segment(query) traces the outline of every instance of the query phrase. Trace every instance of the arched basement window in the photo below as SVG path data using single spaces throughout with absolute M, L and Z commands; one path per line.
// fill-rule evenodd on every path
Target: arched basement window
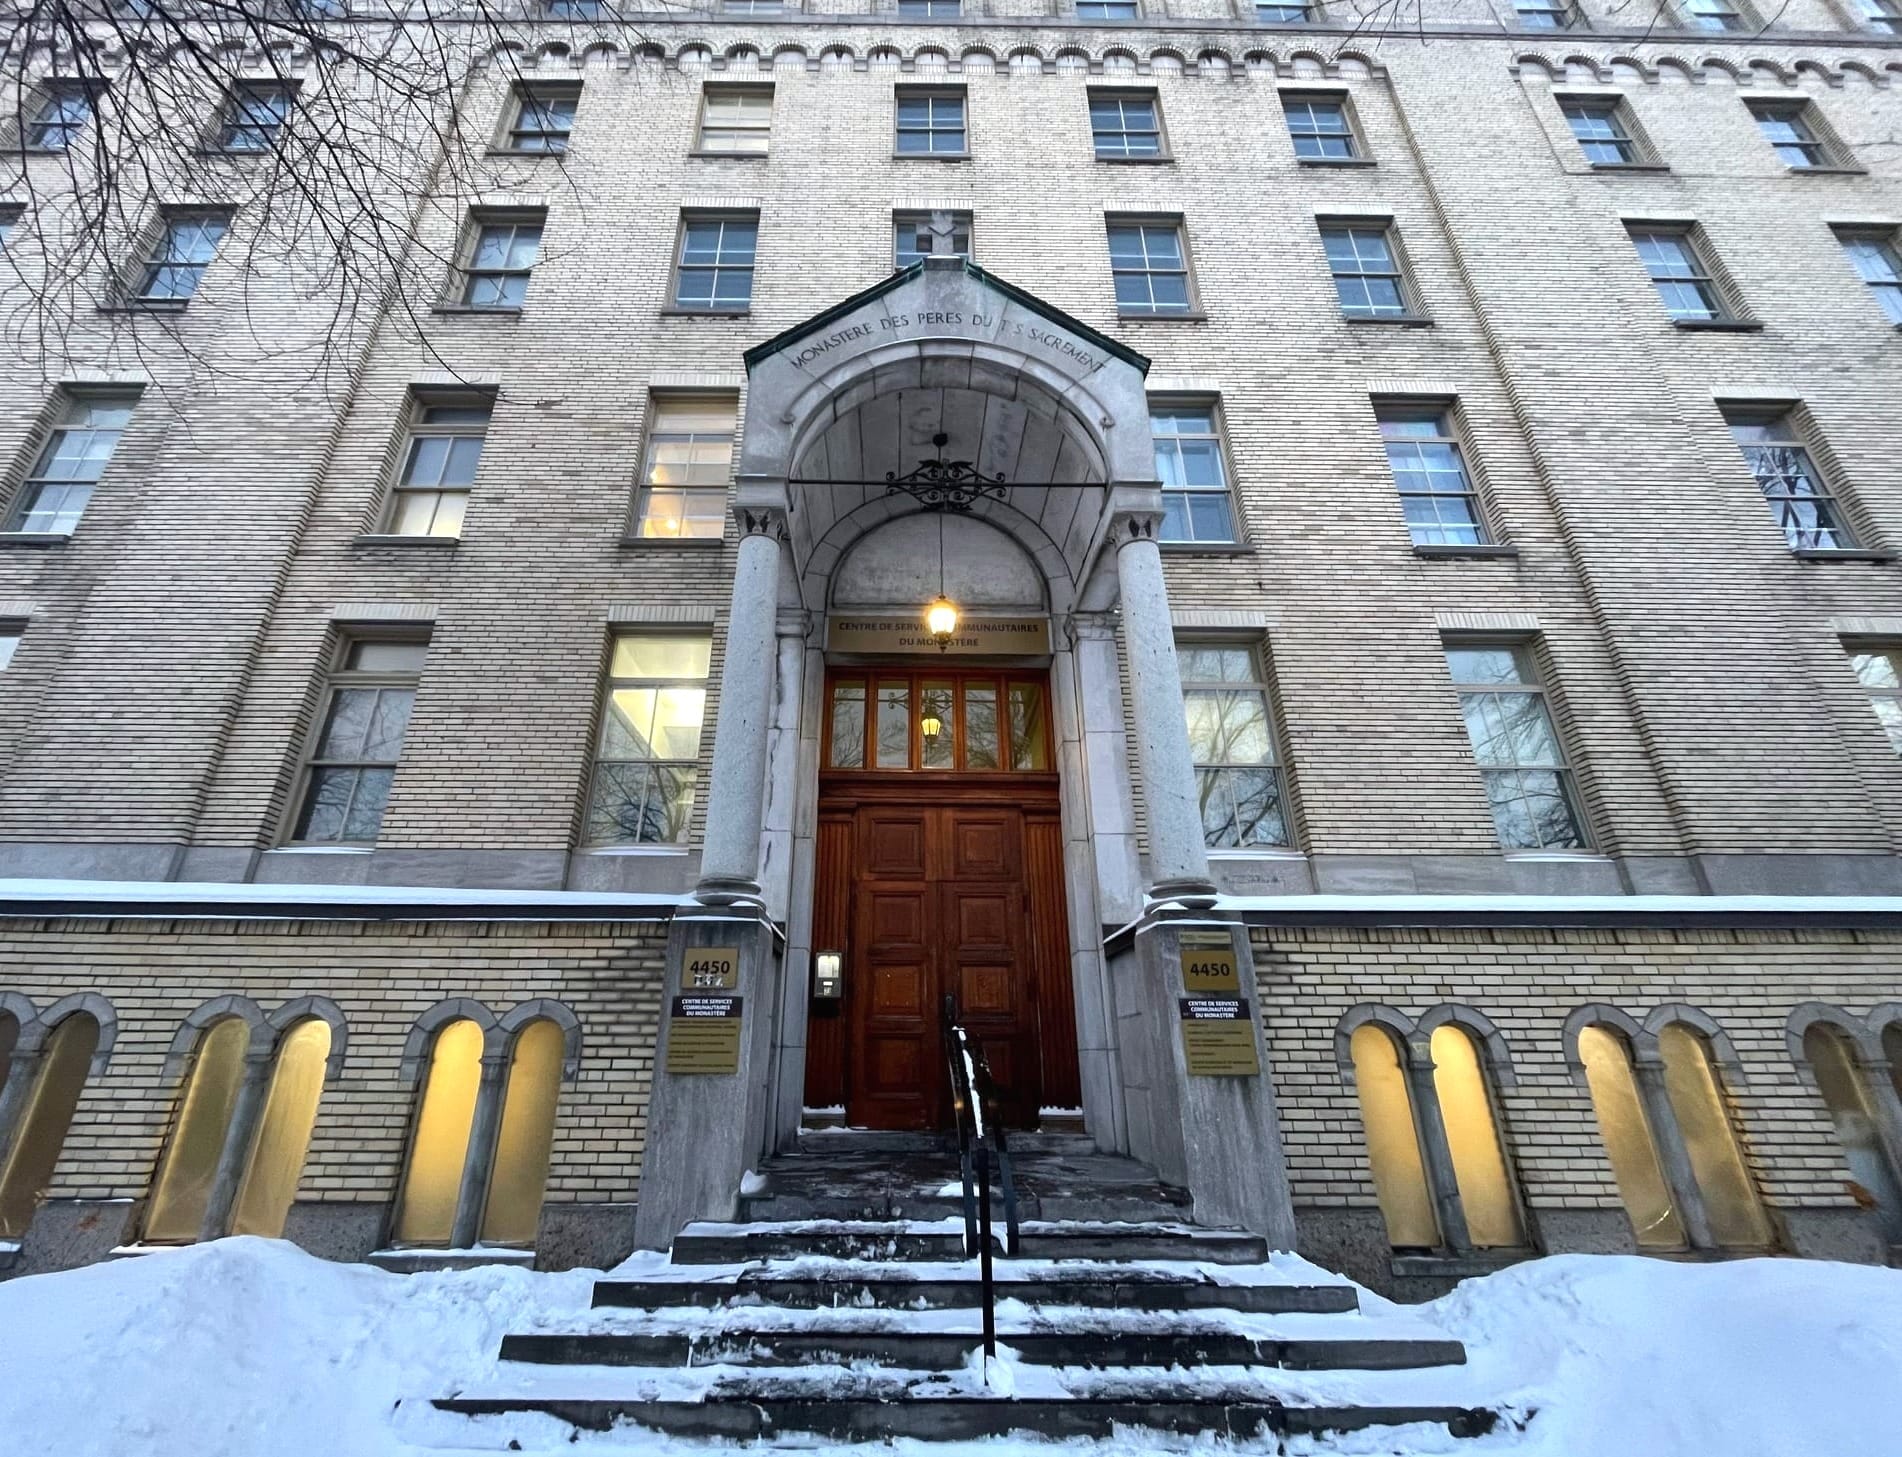
M 1848 1040 L 1837 1029 L 1821 1021 L 1811 1023 L 1803 1035 L 1803 1051 L 1832 1120 L 1851 1175 L 1873 1201 L 1892 1242 L 1902 1236 L 1902 1187 L 1883 1147 L 1877 1123 L 1877 1115 L 1859 1062 Z
M 1890 1076 L 1898 1097 L 1902 1097 L 1902 1021 L 1895 1021 L 1888 1024 L 1882 1031 L 1882 1045 L 1885 1057 L 1890 1067 Z
M 423 1096 L 415 1127 L 393 1228 L 397 1243 L 446 1246 L 452 1240 L 459 1195 L 480 1090 L 483 1031 L 475 1021 L 465 1018 L 443 1025 L 434 1038 Z
M 1350 1048 L 1375 1189 L 1393 1248 L 1433 1248 L 1441 1244 L 1441 1233 L 1422 1158 L 1413 1108 L 1398 1044 L 1387 1030 L 1368 1022 L 1353 1031 Z
M 526 1246 L 534 1244 L 547 1178 L 564 1059 L 565 1034 L 553 1021 L 543 1018 L 528 1022 L 515 1037 L 490 1183 L 479 1237 L 486 1243 Z
M 328 1023 L 311 1016 L 295 1023 L 279 1040 L 269 1091 L 247 1162 L 230 1225 L 231 1233 L 280 1237 L 300 1181 L 322 1093 L 332 1037 Z
M 1577 1043 L 1600 1132 L 1624 1204 L 1640 1248 L 1682 1248 L 1688 1242 L 1661 1165 L 1647 1115 L 1635 1080 L 1630 1047 L 1621 1035 L 1598 1024 L 1581 1028 Z
M 26 1103 L 4 1168 L 0 1168 L 0 1239 L 21 1239 L 45 1190 L 49 1184 L 100 1039 L 100 1023 L 89 1013 L 75 1012 L 62 1019 L 51 1032 L 42 1051 L 35 1083 Z M 12 1037 L 5 1042 L 7 1057 L 0 1062 L 9 1063 L 21 1029 L 12 1017 L 4 1019 L 13 1025 Z M 0 1086 L 4 1085 L 6 1068 L 0 1065 Z M 6 1038 L 5 1027 L 0 1027 L 0 1038 Z
M 157 1174 L 143 1236 L 149 1243 L 180 1243 L 198 1240 L 211 1197 L 217 1170 L 242 1084 L 251 1028 L 244 1019 L 231 1015 L 215 1022 L 201 1034 L 179 1114 Z
M 1466 1030 L 1448 1022 L 1434 1029 L 1430 1043 L 1435 1088 L 1470 1242 L 1477 1248 L 1519 1247 L 1525 1240 L 1485 1077 L 1474 1040 Z
M 1775 1244 L 1774 1233 L 1738 1144 L 1704 1037 L 1675 1021 L 1659 1031 L 1659 1045 L 1664 1064 L 1666 1091 L 1688 1154 L 1694 1178 L 1703 1197 L 1712 1238 L 1721 1247 L 1761 1248 Z

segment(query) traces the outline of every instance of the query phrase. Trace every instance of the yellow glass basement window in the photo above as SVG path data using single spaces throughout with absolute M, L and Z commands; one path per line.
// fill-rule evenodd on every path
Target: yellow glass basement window
M 241 1086 L 251 1029 L 241 1018 L 227 1016 L 202 1033 L 177 1120 L 158 1172 L 147 1216 L 144 1237 L 149 1243 L 188 1243 L 199 1238 L 231 1118 Z
M 1422 1160 L 1411 1100 L 1397 1045 L 1389 1033 L 1368 1023 L 1352 1033 L 1351 1052 L 1370 1162 L 1377 1196 L 1393 1248 L 1435 1248 L 1442 1239 Z
M 1615 1033 L 1600 1026 L 1587 1026 L 1579 1035 L 1578 1046 L 1602 1139 L 1640 1248 L 1684 1248 L 1687 1239 L 1661 1168 L 1649 1124 L 1636 1085 L 1628 1045 Z
M 1520 1247 L 1525 1241 L 1489 1093 L 1473 1037 L 1459 1027 L 1447 1023 L 1435 1029 L 1430 1042 L 1436 1090 L 1469 1237 L 1475 1248 Z
M 1703 1037 L 1675 1022 L 1664 1028 L 1659 1037 L 1667 1090 L 1704 1203 L 1712 1237 L 1720 1247 L 1763 1248 L 1774 1244 L 1774 1234 L 1738 1144 Z
M 53 1173 L 98 1044 L 100 1030 L 98 1022 L 86 1013 L 75 1013 L 61 1020 L 51 1033 L 43 1051 L 35 1084 L 22 1112 L 18 1132 L 4 1167 L 0 1169 L 0 1239 L 22 1239 Z
M 444 1026 L 434 1038 L 425 1088 L 394 1222 L 393 1239 L 400 1244 L 447 1245 L 451 1240 L 480 1083 L 483 1034 L 477 1023 L 464 1018 Z
M 1876 1114 L 1863 1073 L 1850 1043 L 1840 1032 L 1820 1022 L 1811 1024 L 1803 1036 L 1803 1050 L 1834 1126 L 1852 1178 L 1876 1204 L 1893 1242 L 1902 1232 L 1902 1187 L 1883 1147 Z
M 323 1089 L 331 1041 L 331 1028 L 319 1018 L 308 1018 L 293 1025 L 281 1038 L 257 1136 L 250 1152 L 231 1223 L 231 1233 L 280 1238 L 303 1171 Z
M 543 1018 L 526 1024 L 515 1039 L 480 1238 L 485 1243 L 531 1247 L 536 1237 L 548 1173 L 565 1046 L 562 1028 Z

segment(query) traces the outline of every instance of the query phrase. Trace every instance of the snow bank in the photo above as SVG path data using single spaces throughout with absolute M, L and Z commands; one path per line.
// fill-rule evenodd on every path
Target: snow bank
M 417 1425 L 392 1419 L 397 1400 L 447 1394 L 490 1375 L 503 1331 L 583 1323 L 592 1273 L 549 1275 L 494 1268 L 403 1277 L 318 1260 L 282 1243 L 244 1238 L 0 1284 L 0 1455 L 31 1457 L 419 1457 Z M 1614 1257 L 1565 1256 L 1536 1261 L 1464 1285 L 1438 1303 L 1410 1310 L 1468 1343 L 1469 1365 L 1437 1372 L 1326 1373 L 1333 1398 L 1392 1399 L 1403 1381 L 1413 1394 L 1496 1405 L 1528 1424 L 1472 1443 L 1428 1431 L 1413 1439 L 1371 1434 L 1297 1446 L 1302 1453 L 1462 1453 L 1485 1457 L 1902 1457 L 1902 1272 L 1793 1260 L 1755 1260 L 1708 1266 Z M 901 1445 L 919 1457 L 1007 1456 L 1068 1450 L 1028 1441 L 959 1448 Z M 628 1435 L 610 1445 L 651 1454 L 720 1450 Z M 1177 1445 L 1133 1434 L 1097 1450 L 1137 1456 Z M 1369 1295 L 1370 1314 L 1388 1308 Z

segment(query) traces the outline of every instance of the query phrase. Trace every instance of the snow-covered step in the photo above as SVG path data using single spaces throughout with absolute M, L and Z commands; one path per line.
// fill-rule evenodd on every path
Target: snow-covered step
M 671 1257 L 676 1264 L 739 1264 L 817 1255 L 842 1260 L 954 1261 L 964 1257 L 963 1221 L 949 1218 L 936 1221 L 814 1220 L 725 1224 L 709 1222 L 690 1223 L 675 1239 Z M 1175 1223 L 1063 1222 L 1026 1221 L 1021 1224 L 1018 1258 L 1033 1260 L 1164 1261 L 1235 1265 L 1260 1263 L 1269 1257 L 1265 1240 L 1239 1231 L 1214 1231 Z M 993 1232 L 1000 1255 L 1002 1250 L 1002 1227 Z

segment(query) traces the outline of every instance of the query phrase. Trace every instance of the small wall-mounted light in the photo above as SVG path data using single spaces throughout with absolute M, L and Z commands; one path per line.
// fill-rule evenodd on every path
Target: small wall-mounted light
M 814 995 L 816 999 L 837 1000 L 843 996 L 843 954 L 838 951 L 817 951 L 814 960 Z

